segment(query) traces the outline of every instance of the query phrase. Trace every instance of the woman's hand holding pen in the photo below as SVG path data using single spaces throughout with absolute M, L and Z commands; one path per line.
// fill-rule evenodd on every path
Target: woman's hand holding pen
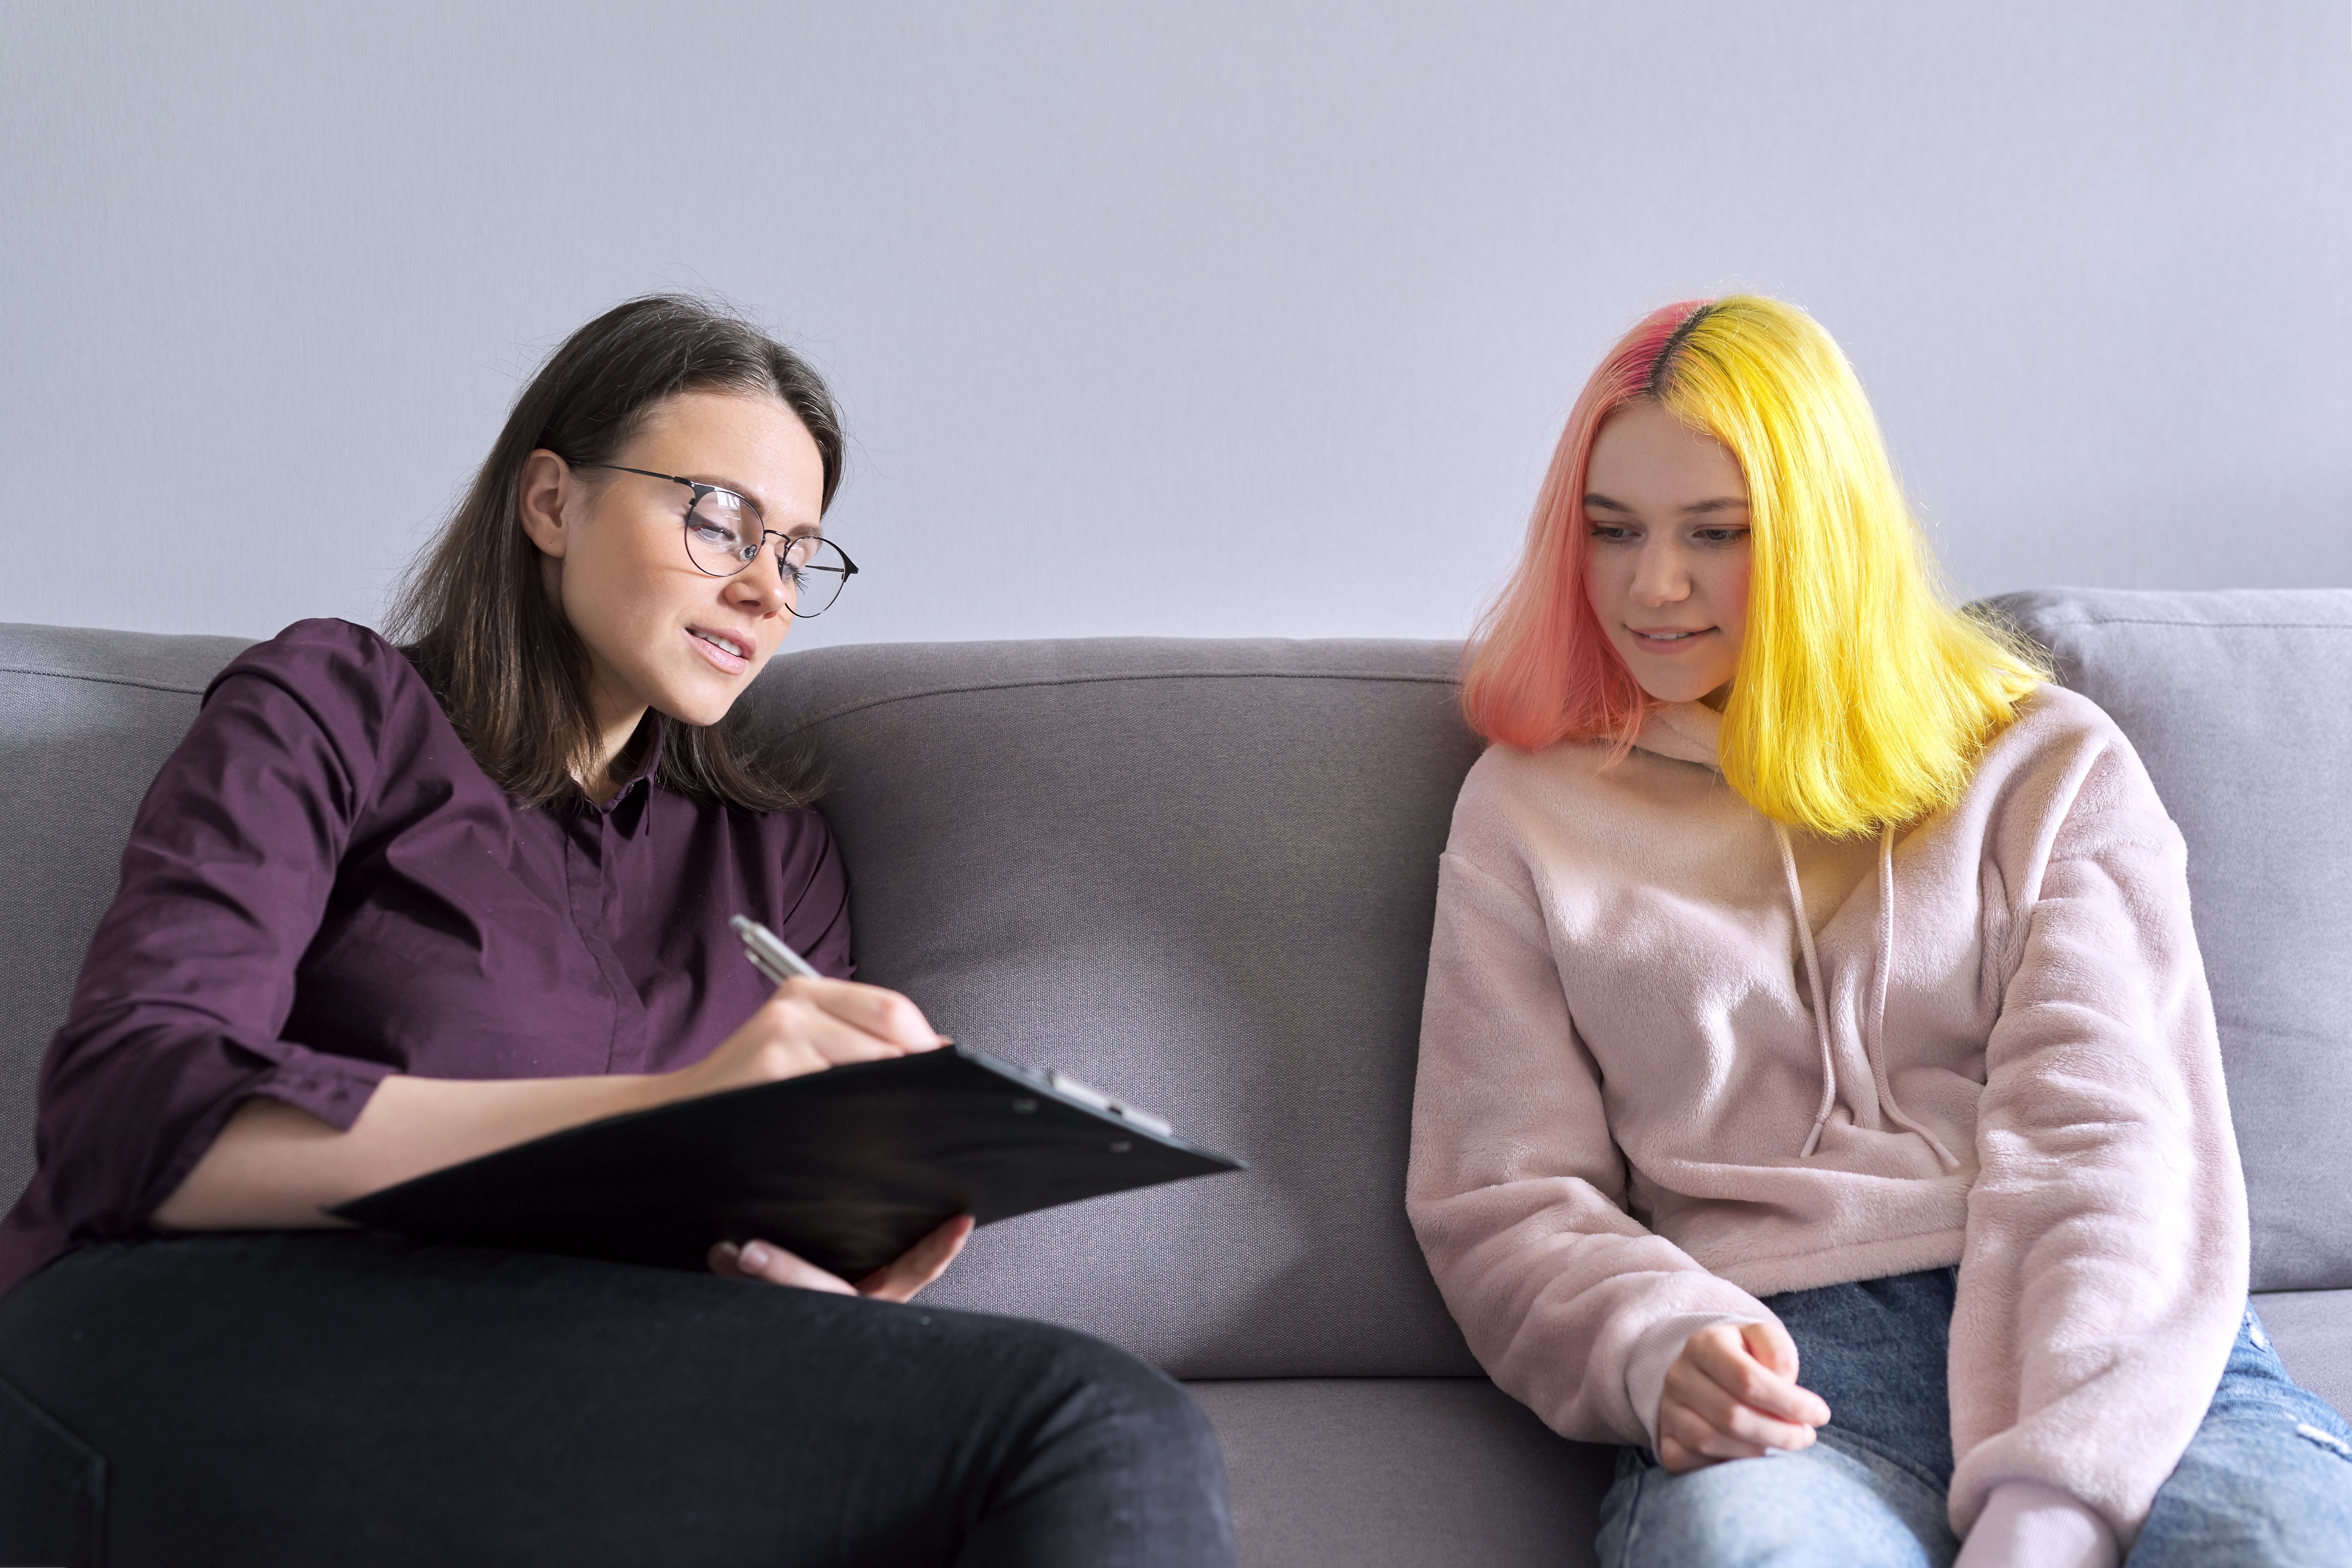
M 684 1099 L 795 1077 L 849 1063 L 877 1060 L 938 1048 L 946 1043 L 908 997 L 878 987 L 824 978 L 793 978 L 783 983 L 751 1018 L 700 1062 L 656 1079 L 663 1099 Z M 719 1243 L 709 1251 L 708 1264 L 715 1274 L 799 1288 L 903 1302 L 938 1278 L 960 1252 L 974 1224 L 969 1215 L 957 1215 L 941 1224 L 894 1262 L 853 1284 L 770 1242 Z
M 933 1049 L 946 1044 L 911 1001 L 895 992 L 853 982 L 821 978 L 795 978 L 783 983 L 746 1022 L 699 1062 L 654 1079 L 657 1100 L 686 1099 L 816 1072 L 834 1066 L 876 1060 Z
M 1815 1428 L 1830 1420 L 1830 1409 L 1819 1396 L 1796 1383 L 1799 1363 L 1795 1343 L 1778 1321 L 1719 1325 L 1693 1333 L 1665 1375 L 1658 1415 L 1658 1458 L 1664 1468 L 1677 1475 L 1726 1459 L 1761 1456 L 1768 1448 L 1795 1450 L 1811 1446 Z

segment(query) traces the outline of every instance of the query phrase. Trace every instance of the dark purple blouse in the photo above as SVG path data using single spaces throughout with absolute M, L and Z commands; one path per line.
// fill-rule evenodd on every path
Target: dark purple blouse
M 139 1233 L 246 1098 L 267 1095 L 347 1129 L 385 1074 L 488 1079 L 665 1071 L 697 1061 L 743 1022 L 772 988 L 742 957 L 727 919 L 749 912 L 833 976 L 850 973 L 845 878 L 826 824 L 813 811 L 759 813 L 654 785 L 658 728 L 642 770 L 602 809 L 583 798 L 521 810 L 477 766 L 410 659 L 371 630 L 336 620 L 310 620 L 244 652 L 214 680 L 194 725 L 145 795 L 123 855 L 121 885 L 85 958 L 68 1020 L 52 1041 L 40 1075 L 36 1175 L 0 1226 L 0 1290 L 82 1240 Z

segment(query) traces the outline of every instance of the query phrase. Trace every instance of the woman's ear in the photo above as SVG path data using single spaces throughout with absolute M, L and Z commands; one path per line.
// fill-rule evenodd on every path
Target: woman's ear
M 561 559 L 565 553 L 570 533 L 565 525 L 565 503 L 573 487 L 569 465 L 551 449 L 540 448 L 529 453 L 518 481 L 518 505 L 521 528 L 539 550 L 548 557 Z

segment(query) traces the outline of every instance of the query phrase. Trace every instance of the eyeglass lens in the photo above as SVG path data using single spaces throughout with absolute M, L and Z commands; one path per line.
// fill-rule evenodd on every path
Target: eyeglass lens
M 685 536 L 689 557 L 698 569 L 713 576 L 730 576 L 745 569 L 757 556 L 765 534 L 761 520 L 730 492 L 713 490 L 699 496 L 685 520 Z M 847 563 L 836 546 L 817 536 L 801 536 L 777 542 L 778 563 L 789 595 L 788 608 L 798 618 L 810 618 L 821 613 L 836 600 L 847 575 Z

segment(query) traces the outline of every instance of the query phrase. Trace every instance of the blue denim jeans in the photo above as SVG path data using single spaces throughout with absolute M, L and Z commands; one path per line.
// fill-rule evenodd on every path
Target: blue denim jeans
M 1621 1449 L 1616 1482 L 1603 1501 L 1598 1547 L 1603 1568 L 1947 1568 L 1959 1550 L 1945 1514 L 1952 1463 L 1946 1363 L 1958 1269 L 1948 1268 L 1767 1298 L 1800 1348 L 1802 1381 L 1828 1402 L 1834 1415 L 1811 1448 L 1669 1476 L 1643 1449 Z M 2290 1379 L 2250 1306 L 2209 1412 L 2166 1485 L 2126 1561 L 2131 1568 L 2254 1567 L 2352 1563 L 2352 1430 L 2334 1409 Z

